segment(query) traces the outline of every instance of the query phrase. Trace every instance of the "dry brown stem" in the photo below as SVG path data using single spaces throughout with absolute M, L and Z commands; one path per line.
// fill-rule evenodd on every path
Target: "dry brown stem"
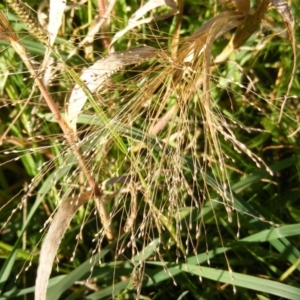
M 8 41 L 19 55 L 28 69 L 35 81 L 36 84 L 44 98 L 47 104 L 65 135 L 65 137 L 76 157 L 79 165 L 87 180 L 92 191 L 83 195 L 78 198 L 78 204 L 74 205 L 69 201 L 64 202 L 59 208 L 55 217 L 55 220 L 50 227 L 47 235 L 42 247 L 39 266 L 36 283 L 37 288 L 36 293 L 36 299 L 43 300 L 46 298 L 46 294 L 47 286 L 54 258 L 62 238 L 73 216 L 80 206 L 84 204 L 91 198 L 97 198 L 97 207 L 100 213 L 101 220 L 108 234 L 108 239 L 113 241 L 114 235 L 109 220 L 108 214 L 103 201 L 99 200 L 102 195 L 102 192 L 85 163 L 79 146 L 73 132 L 62 117 L 57 106 L 49 94 L 47 89 L 34 68 L 30 58 L 26 50 L 22 45 L 2 13 L 0 11 L 0 37 Z M 58 228 L 60 234 L 58 234 Z

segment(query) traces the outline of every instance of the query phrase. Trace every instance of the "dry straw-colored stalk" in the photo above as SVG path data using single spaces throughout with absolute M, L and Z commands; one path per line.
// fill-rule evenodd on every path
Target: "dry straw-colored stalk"
M 44 259 L 39 263 L 37 282 L 36 299 L 46 299 L 46 293 L 47 285 L 51 271 L 54 257 L 63 235 L 72 218 L 73 214 L 77 211 L 80 206 L 86 203 L 91 199 L 95 199 L 100 202 L 98 206 L 100 211 L 101 220 L 105 227 L 109 239 L 114 239 L 114 235 L 110 225 L 109 218 L 105 207 L 101 199 L 102 194 L 99 186 L 93 177 L 84 160 L 79 146 L 78 145 L 73 132 L 64 120 L 57 106 L 51 97 L 42 81 L 39 77 L 32 64 L 31 59 L 26 50 L 22 45 L 13 30 L 10 26 L 2 12 L 0 12 L 0 38 L 8 41 L 19 55 L 28 69 L 35 81 L 36 84 L 57 121 L 64 133 L 65 137 L 76 157 L 79 165 L 82 171 L 86 177 L 91 189 L 91 193 L 78 196 L 78 203 L 74 203 L 71 199 L 66 200 L 62 205 L 57 218 L 52 223 L 51 228 L 61 227 L 61 235 L 53 234 L 50 229 L 42 247 L 41 252 L 40 259 Z M 65 222 L 61 223 L 62 219 Z M 65 226 L 60 225 L 65 224 Z

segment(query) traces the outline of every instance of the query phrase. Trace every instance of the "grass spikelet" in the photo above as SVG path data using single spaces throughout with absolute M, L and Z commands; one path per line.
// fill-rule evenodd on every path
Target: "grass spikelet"
M 6 0 L 6 3 L 11 7 L 21 20 L 27 27 L 31 35 L 38 39 L 40 41 L 47 45 L 48 42 L 47 33 L 42 29 L 40 25 L 37 21 L 37 17 L 34 17 L 27 7 L 26 6 L 21 0 L 13 1 L 15 0 Z

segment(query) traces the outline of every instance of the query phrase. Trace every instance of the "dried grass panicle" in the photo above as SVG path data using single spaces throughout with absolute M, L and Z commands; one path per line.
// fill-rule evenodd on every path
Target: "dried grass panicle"
M 228 162 L 231 156 L 224 151 L 224 144 L 228 142 L 232 155 L 244 154 L 258 167 L 263 166 L 271 175 L 272 172 L 260 157 L 239 140 L 231 126 L 231 119 L 227 120 L 214 104 L 213 93 L 215 87 L 212 74 L 216 69 L 213 58 L 213 45 L 219 37 L 237 28 L 236 34 L 232 41 L 237 49 L 249 36 L 247 25 L 253 31 L 259 24 L 267 8 L 268 1 L 261 0 L 262 9 L 255 15 L 248 15 L 249 1 L 231 1 L 234 11 L 226 11 L 212 18 L 179 44 L 176 39 L 176 51 L 145 46 L 109 55 L 97 61 L 79 75 L 62 60 L 57 52 L 55 58 L 63 65 L 64 71 L 74 84 L 65 100 L 67 109 L 66 116 L 69 124 L 65 124 L 60 110 L 52 112 L 63 120 L 61 125 L 66 143 L 59 148 L 61 162 L 53 176 L 52 186 L 59 187 L 58 198 L 64 199 L 57 210 L 42 246 L 37 281 L 36 299 L 45 299 L 48 281 L 57 249 L 75 213 L 91 199 L 95 199 L 102 226 L 94 237 L 97 245 L 94 251 L 100 249 L 105 236 L 109 242 L 120 237 L 123 233 L 127 234 L 116 252 L 119 257 L 124 254 L 144 272 L 144 261 L 141 257 L 145 247 L 158 239 L 158 247 L 150 254 L 164 262 L 165 257 L 160 247 L 168 249 L 176 248 L 175 259 L 186 258 L 191 253 L 197 254 L 200 238 L 205 240 L 207 253 L 209 248 L 206 235 L 205 208 L 209 208 L 216 224 L 218 238 L 223 248 L 223 238 L 218 222 L 218 212 L 215 208 L 215 197 L 222 199 L 218 203 L 228 217 L 228 223 L 232 221 L 236 207 L 230 185 Z M 27 25 L 31 33 L 46 43 L 45 34 L 28 15 L 21 1 L 14 3 L 9 0 L 10 5 Z M 0 34 L 13 42 L 24 52 L 13 32 L 5 36 L 3 28 L 9 28 L 3 20 Z M 41 172 L 32 187 L 36 186 L 54 165 L 53 160 Z M 225 259 L 231 272 L 230 264 L 225 252 Z M 140 69 L 136 66 L 147 61 Z M 237 216 L 238 231 L 241 225 Z M 102 179 L 107 179 L 106 183 L 101 184 Z M 139 254 L 138 261 L 133 259 Z M 89 118 L 87 123 L 81 120 Z M 162 240 L 168 235 L 168 241 Z

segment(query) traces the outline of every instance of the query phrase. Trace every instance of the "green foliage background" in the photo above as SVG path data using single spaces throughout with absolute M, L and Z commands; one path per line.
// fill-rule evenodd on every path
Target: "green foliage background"
M 220 148 L 228 158 L 226 172 L 236 210 L 230 223 L 220 197 L 212 187 L 216 184 L 213 166 L 199 178 L 198 185 L 209 185 L 209 198 L 203 199 L 206 189 L 193 191 L 201 201 L 201 211 L 189 204 L 189 197 L 186 191 L 179 193 L 185 204 L 179 211 L 183 221 L 182 229 L 175 226 L 171 229 L 153 223 L 149 225 L 146 238 L 136 236 L 137 248 L 141 253 L 133 253 L 129 246 L 118 256 L 115 251 L 128 243 L 130 236 L 124 236 L 110 244 L 104 239 L 99 250 L 94 239 L 102 227 L 91 204 L 79 210 L 63 240 L 58 255 L 58 268 L 54 266 L 49 285 L 48 299 L 135 299 L 139 294 L 141 299 L 269 299 L 300 299 L 300 254 L 299 250 L 300 214 L 300 155 L 299 132 L 300 109 L 299 98 L 299 71 L 297 71 L 282 120 L 278 125 L 282 97 L 286 92 L 292 70 L 292 50 L 283 22 L 274 9 L 270 9 L 260 28 L 243 46 L 232 54 L 226 63 L 220 64 L 211 76 L 213 108 L 226 119 L 237 139 L 267 163 L 274 175 L 257 166 L 246 154 L 237 152 L 231 143 L 220 136 Z M 33 80 L 18 56 L 6 41 L 0 41 L 0 135 L 4 136 L 6 129 L 11 127 L 1 144 L 0 161 L 0 223 L 1 227 L 0 254 L 0 299 L 33 299 L 34 285 L 42 235 L 40 231 L 64 194 L 69 195 L 82 184 L 81 177 L 71 175 L 76 169 L 71 155 L 65 155 L 67 147 L 58 125 L 49 119 L 49 110 L 36 89 L 29 103 L 25 103 L 32 90 Z M 171 18 L 152 24 L 147 24 L 128 34 L 115 44 L 115 50 L 120 51 L 142 44 L 164 49 L 170 47 L 175 20 Z M 180 36 L 185 38 L 224 8 L 213 1 L 200 1 L 185 0 Z M 80 29 L 76 36 L 71 36 L 75 29 L 90 21 L 89 8 L 94 16 L 97 12 L 97 1 L 91 1 L 75 10 L 72 25 L 66 20 L 66 25 L 57 42 L 61 56 L 66 59 L 74 39 L 77 44 L 87 33 L 87 26 Z M 112 177 L 115 173 L 122 174 L 127 172 L 128 157 L 113 144 L 97 156 L 96 169 L 100 171 L 99 182 Z M 45 49 L 41 43 L 33 38 L 16 16 L 2 2 L 1 7 L 23 44 L 37 63 L 42 61 Z M 125 91 L 112 93 L 108 86 L 110 97 L 103 109 L 109 114 L 113 101 L 121 106 L 121 99 L 139 72 L 147 71 L 148 63 L 113 76 L 114 86 Z M 127 23 L 130 16 L 141 5 L 136 1 L 117 1 L 110 25 L 110 37 Z M 85 58 L 82 48 L 66 64 L 78 73 L 106 51 L 100 35 L 93 43 L 93 57 Z M 66 95 L 74 83 L 67 72 L 61 72 L 48 89 L 63 112 Z M 88 108 L 79 120 L 83 136 L 96 133 L 100 126 L 91 126 L 91 115 L 97 119 Z M 168 215 L 168 207 L 160 205 L 168 197 L 162 180 L 155 182 L 156 201 L 163 215 Z M 113 226 L 118 230 L 125 221 L 131 196 L 126 196 L 123 209 L 114 213 Z M 144 123 L 145 114 L 132 127 L 137 141 L 144 142 L 146 134 Z M 188 144 L 195 136 L 199 158 L 203 154 L 205 135 L 196 136 L 196 131 L 186 130 Z M 181 241 L 190 240 L 189 251 L 181 254 L 172 237 L 172 230 L 180 231 Z M 296 22 L 295 35 L 299 49 L 299 25 L 300 11 L 297 1 L 289 1 Z M 201 119 L 200 108 L 191 101 L 187 109 L 190 122 Z M 183 173 L 192 181 L 193 156 L 181 150 L 187 166 Z M 217 56 L 229 41 L 233 32 L 218 39 L 212 53 Z M 142 152 L 137 160 L 141 174 L 148 173 L 147 165 L 142 161 L 147 155 Z M 195 228 L 189 229 L 188 223 L 202 223 L 201 235 L 197 240 Z M 153 146 L 153 161 L 159 161 L 162 153 Z M 123 187 L 117 185 L 106 192 L 115 193 Z M 191 126 L 203 133 L 202 123 Z M 124 137 L 123 142 L 128 147 L 135 144 Z M 26 192 L 34 177 L 35 189 Z M 35 1 L 27 1 L 30 7 L 37 9 Z M 136 221 L 141 222 L 144 216 L 142 210 Z M 69 175 L 71 182 L 60 179 Z M 76 246 L 73 262 L 69 260 Z M 77 245 L 76 237 L 80 232 L 81 237 Z M 166 132 L 157 138 L 164 140 Z M 20 113 L 12 127 L 12 120 Z M 169 99 L 169 108 L 175 99 Z M 113 209 L 110 201 L 107 209 Z M 91 270 L 91 260 L 95 264 Z

